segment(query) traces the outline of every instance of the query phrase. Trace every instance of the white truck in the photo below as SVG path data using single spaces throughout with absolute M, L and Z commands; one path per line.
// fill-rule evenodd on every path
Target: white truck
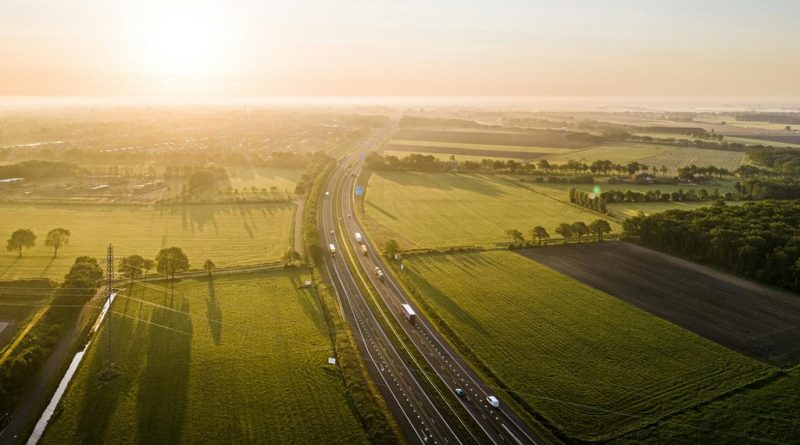
M 363 238 L 361 234 L 359 232 L 355 232 L 355 234 L 354 234 L 356 242 L 361 243 L 363 242 Z
M 328 245 L 329 251 L 332 256 L 334 256 L 336 253 L 336 246 L 332 243 Z
M 416 314 L 412 307 L 408 304 L 402 304 L 403 311 L 404 315 L 409 322 L 409 323 L 414 324 L 416 318 Z

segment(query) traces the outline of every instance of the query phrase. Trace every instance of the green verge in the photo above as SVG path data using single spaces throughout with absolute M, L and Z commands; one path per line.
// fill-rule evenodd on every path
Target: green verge
M 403 443 L 402 434 L 382 396 L 370 377 L 349 326 L 341 316 L 331 290 L 319 280 L 316 280 L 317 296 L 320 304 L 324 311 L 337 358 L 337 363 L 346 392 L 352 408 L 357 414 L 372 443 Z M 320 260 L 324 250 L 317 225 L 318 211 L 322 194 L 329 179 L 336 166 L 336 162 L 332 159 L 327 162 L 319 165 L 314 169 L 313 182 L 305 203 L 302 232 L 306 258 L 324 269 L 324 263 Z
M 773 374 L 774 369 L 697 336 L 509 251 L 490 251 L 480 253 L 420 255 L 404 258 L 405 270 L 399 274 L 418 302 L 464 354 L 532 413 L 538 413 L 574 441 L 604 441 L 655 422 L 663 417 Z

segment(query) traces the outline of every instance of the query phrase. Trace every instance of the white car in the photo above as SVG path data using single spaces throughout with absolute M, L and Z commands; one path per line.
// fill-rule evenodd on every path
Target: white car
M 499 408 L 500 404 L 499 400 L 494 396 L 488 396 L 486 399 L 486 400 L 489 404 L 491 406 L 494 408 Z

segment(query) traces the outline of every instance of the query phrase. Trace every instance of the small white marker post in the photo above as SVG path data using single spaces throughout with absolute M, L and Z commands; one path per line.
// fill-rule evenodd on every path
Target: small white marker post
M 334 357 L 329 357 L 328 360 L 328 364 L 332 365 L 336 365 L 336 358 Z

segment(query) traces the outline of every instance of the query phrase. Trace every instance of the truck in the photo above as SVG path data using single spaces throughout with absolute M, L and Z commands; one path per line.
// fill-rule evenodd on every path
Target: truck
M 361 234 L 359 232 L 355 232 L 355 238 L 356 242 L 361 243 L 363 242 L 363 238 Z
M 328 245 L 329 251 L 332 256 L 334 256 L 336 253 L 336 246 L 332 243 Z
M 361 245 L 360 246 L 360 250 L 362 254 L 366 256 L 368 252 L 367 246 L 363 244 Z
M 410 322 L 408 323 L 414 324 L 416 318 L 416 314 L 412 307 L 408 304 L 402 304 L 403 311 L 405 318 Z

